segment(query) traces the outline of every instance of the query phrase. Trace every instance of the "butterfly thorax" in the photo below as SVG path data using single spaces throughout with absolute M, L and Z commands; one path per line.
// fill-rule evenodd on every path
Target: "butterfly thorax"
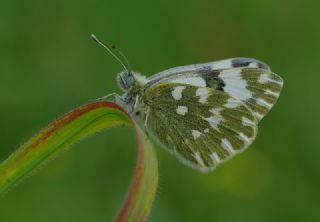
M 126 70 L 121 72 L 117 75 L 117 81 L 120 88 L 125 92 L 120 98 L 121 101 L 117 101 L 130 113 L 132 113 L 137 112 L 144 109 L 144 105 L 142 101 L 142 97 L 144 93 L 145 86 L 148 81 L 146 77 L 141 75 L 138 73 Z

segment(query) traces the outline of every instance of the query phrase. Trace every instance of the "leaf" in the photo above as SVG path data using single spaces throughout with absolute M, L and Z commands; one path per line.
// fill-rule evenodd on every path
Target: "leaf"
M 157 188 L 158 176 L 158 171 L 157 160 L 154 148 L 143 132 L 120 106 L 111 102 L 101 101 L 85 105 L 74 110 L 61 117 L 24 144 L 15 152 L 0 164 L 0 194 L 7 191 L 24 178 L 29 175 L 38 167 L 55 156 L 67 149 L 76 142 L 104 129 L 121 125 L 130 125 L 135 129 L 138 147 L 136 168 L 131 186 L 125 202 L 116 219 L 117 222 L 138 221 L 145 221 L 150 213 L 155 194 Z

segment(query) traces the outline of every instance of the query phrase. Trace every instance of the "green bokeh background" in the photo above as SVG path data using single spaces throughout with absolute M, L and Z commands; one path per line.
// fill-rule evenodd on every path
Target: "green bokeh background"
M 90 41 L 89 35 L 94 32 L 103 42 L 116 44 L 127 56 L 133 69 L 149 75 L 174 66 L 211 61 L 224 58 L 242 56 L 257 58 L 269 64 L 276 73 L 283 77 L 285 84 L 280 99 L 269 115 L 261 122 L 258 136 L 251 148 L 209 174 L 202 174 L 184 166 L 162 149 L 158 149 L 160 169 L 160 183 L 150 221 L 160 222 L 167 221 L 263 222 L 278 221 L 320 221 L 320 145 L 319 141 L 320 119 L 320 87 L 320 42 L 320 1 L 265 0 L 261 1 L 238 0 L 220 1 L 201 0 L 197 1 L 167 0 L 106 1 L 96 0 L 45 1 L 35 0 L 25 1 L 0 0 L 0 160 L 4 159 L 27 139 L 59 116 L 76 107 L 112 92 L 120 92 L 115 82 L 115 76 L 121 69 L 118 63 L 100 47 Z M 133 131 L 129 128 L 116 128 L 101 133 L 75 145 L 71 151 L 65 153 L 40 169 L 32 176 L 0 199 L 0 222 L 6 222 L 63 222 L 112 221 L 119 209 L 129 186 L 135 163 L 136 152 Z

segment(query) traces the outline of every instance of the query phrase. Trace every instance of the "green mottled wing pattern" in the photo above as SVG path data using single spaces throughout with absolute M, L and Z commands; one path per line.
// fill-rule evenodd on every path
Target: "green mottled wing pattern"
M 206 87 L 200 87 L 188 84 L 172 83 L 168 82 L 156 84 L 146 89 L 143 100 L 148 108 L 148 118 L 146 124 L 148 132 L 164 147 L 173 153 L 183 162 L 202 171 L 208 171 L 237 153 L 242 151 L 250 145 L 254 139 L 257 131 L 257 120 L 248 106 L 240 100 L 228 93 L 222 92 L 218 90 Z
M 278 98 L 282 88 L 283 84 L 281 77 L 280 77 L 269 70 L 257 68 L 243 67 L 237 68 L 223 70 L 219 71 L 218 78 L 222 79 L 225 85 L 223 88 L 224 92 L 228 93 L 233 96 L 244 102 L 253 112 L 256 118 L 260 121 L 268 112 L 276 102 Z

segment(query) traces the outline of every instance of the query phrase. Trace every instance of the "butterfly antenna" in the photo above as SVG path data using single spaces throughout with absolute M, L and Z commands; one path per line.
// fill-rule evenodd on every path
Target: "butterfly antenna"
M 117 52 L 122 58 L 125 62 L 126 63 L 126 67 L 130 70 L 131 70 L 129 62 L 126 56 L 114 45 L 112 45 L 111 48 Z
M 110 48 L 105 45 L 93 34 L 91 34 L 90 38 L 107 50 L 118 62 L 123 66 L 125 70 L 129 72 L 129 66 L 126 66 L 124 62 L 114 53 L 113 52 Z M 126 64 L 128 64 L 128 62 L 125 56 L 121 53 L 119 53 L 125 60 Z M 120 52 L 119 49 L 118 51 Z

